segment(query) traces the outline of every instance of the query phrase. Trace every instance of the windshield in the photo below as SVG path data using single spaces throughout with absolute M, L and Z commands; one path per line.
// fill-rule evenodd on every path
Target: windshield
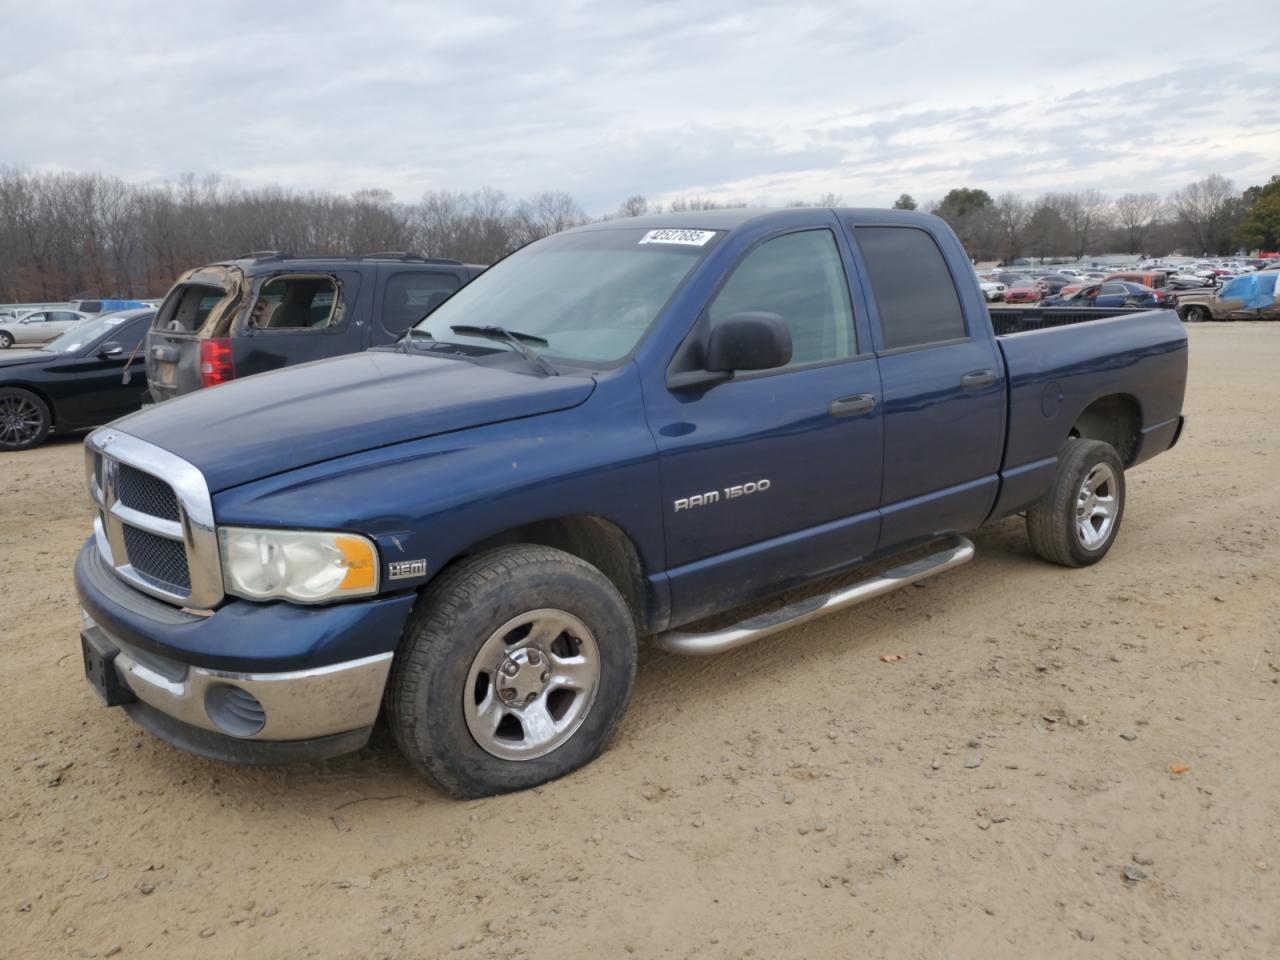
M 452 331 L 455 326 L 498 326 L 547 341 L 534 347 L 540 356 L 588 364 L 617 362 L 633 349 L 682 280 L 713 245 L 718 236 L 714 231 L 619 228 L 556 235 L 529 245 L 497 264 L 452 296 L 413 329 L 437 340 L 485 344 L 487 349 L 511 349 L 488 339 Z
M 126 322 L 128 316 L 121 314 L 103 314 L 79 323 L 52 341 L 44 345 L 41 349 L 47 352 L 71 352 L 84 346 L 114 327 Z

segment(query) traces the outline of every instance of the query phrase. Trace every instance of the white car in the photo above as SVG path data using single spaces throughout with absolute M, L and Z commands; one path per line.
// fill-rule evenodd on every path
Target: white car
M 1004 301 L 1007 286 L 1005 284 L 997 281 L 985 280 L 979 279 L 979 284 L 987 302 Z
M 54 340 L 91 315 L 63 308 L 53 310 L 36 310 L 25 313 L 16 319 L 0 323 L 0 350 L 17 344 L 38 344 Z

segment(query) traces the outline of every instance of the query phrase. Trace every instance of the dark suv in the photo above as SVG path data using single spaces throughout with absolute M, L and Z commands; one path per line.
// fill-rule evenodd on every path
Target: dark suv
M 355 257 L 299 257 L 270 251 L 200 267 L 184 274 L 167 294 L 147 337 L 146 364 L 151 396 L 157 402 L 236 378 L 391 343 L 483 270 L 483 266 L 407 253 L 372 254 Z

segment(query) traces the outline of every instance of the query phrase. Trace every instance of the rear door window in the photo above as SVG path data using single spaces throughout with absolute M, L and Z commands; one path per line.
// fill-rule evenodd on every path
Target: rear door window
M 387 331 L 398 334 L 405 332 L 408 328 L 430 314 L 454 293 L 461 285 L 459 279 L 452 274 L 421 271 L 402 271 L 391 275 L 388 279 L 382 302 L 382 324 Z
M 339 287 L 334 278 L 326 275 L 288 275 L 270 278 L 262 284 L 249 316 L 249 326 L 260 329 L 283 330 L 322 330 L 336 327 L 341 323 L 342 313 Z
M 967 334 L 963 312 L 953 277 L 933 237 L 924 230 L 912 227 L 889 227 L 861 226 L 855 228 L 855 235 L 866 264 L 871 288 L 877 302 L 885 350 L 894 350 L 965 338 Z

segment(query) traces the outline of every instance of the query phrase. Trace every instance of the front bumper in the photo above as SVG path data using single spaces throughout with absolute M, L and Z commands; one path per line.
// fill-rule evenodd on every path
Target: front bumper
M 387 652 L 325 667 L 281 673 L 242 673 L 197 667 L 140 650 L 111 635 L 82 610 L 82 632 L 87 642 L 114 662 L 117 677 L 142 703 L 185 725 L 246 740 L 279 741 L 314 739 L 374 726 L 393 655 Z
M 150 732 L 183 749 L 219 759 L 265 763 L 332 756 L 359 748 L 367 739 L 379 711 L 396 644 L 413 595 L 323 607 L 301 608 L 286 604 L 233 603 L 203 617 L 165 604 L 128 587 L 101 563 L 91 540 L 76 561 L 76 583 L 82 606 L 82 641 L 126 691 L 119 699 L 132 717 Z

